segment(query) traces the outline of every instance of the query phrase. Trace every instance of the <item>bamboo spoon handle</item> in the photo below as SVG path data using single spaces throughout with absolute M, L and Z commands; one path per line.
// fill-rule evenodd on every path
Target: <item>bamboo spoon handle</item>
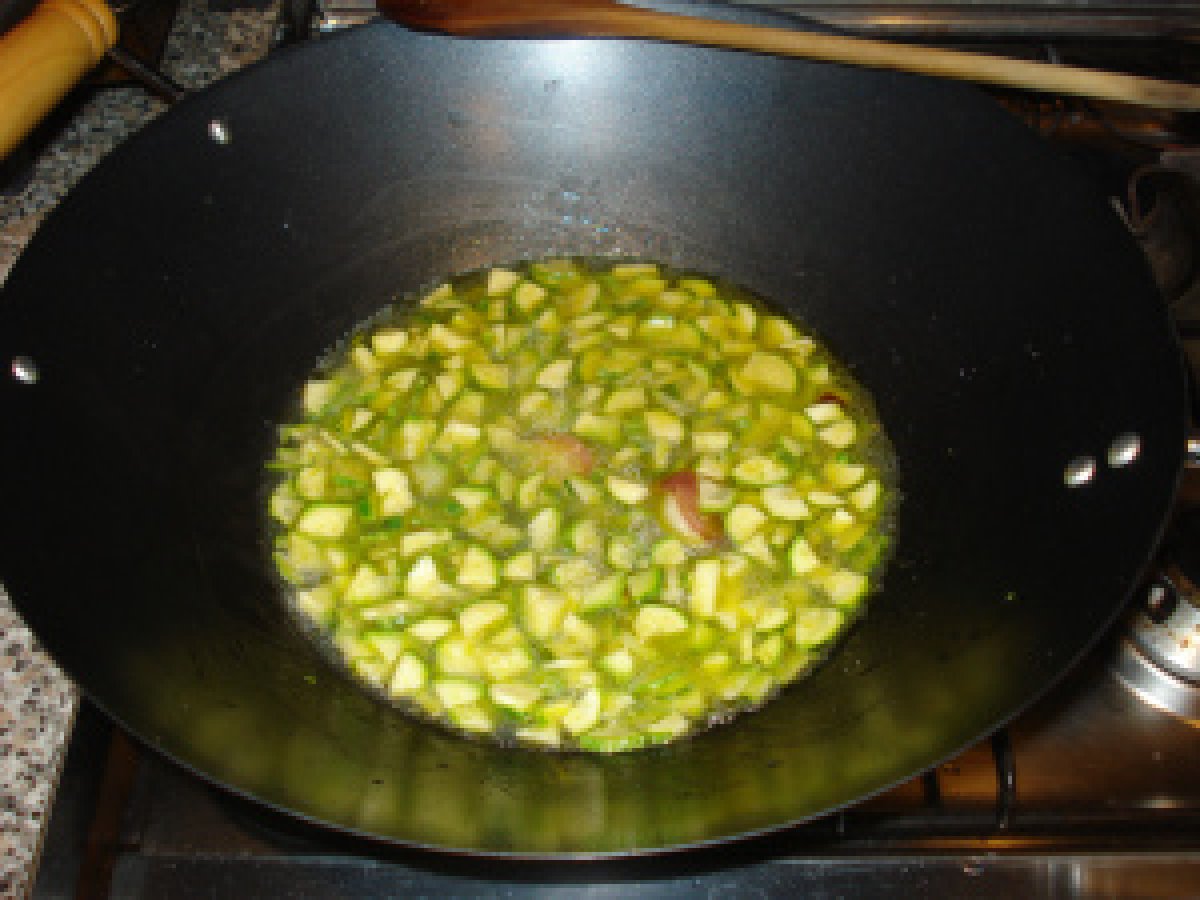
M 954 50 L 713 20 L 628 6 L 609 0 L 457 0 L 377 0 L 382 14 L 402 24 L 461 35 L 494 36 L 625 37 L 722 47 L 865 67 L 889 69 L 1000 86 L 1092 98 L 1169 110 L 1200 111 L 1200 86 L 1097 70 Z

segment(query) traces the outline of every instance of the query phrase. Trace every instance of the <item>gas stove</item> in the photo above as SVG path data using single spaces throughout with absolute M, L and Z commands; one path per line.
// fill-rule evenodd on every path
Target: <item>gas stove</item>
M 76 723 L 32 896 L 90 898 L 500 896 L 559 897 L 946 896 L 950 897 L 1079 896 L 1162 898 L 1200 896 L 1200 563 L 1200 473 L 1185 474 L 1174 537 L 1131 600 L 1128 613 L 1065 680 L 1005 728 L 926 774 L 841 813 L 767 836 L 686 852 L 594 862 L 501 861 L 393 848 L 324 831 L 226 794 L 136 744 L 85 701 Z M 1155 115 L 1002 92 L 997 99 L 1076 159 L 1109 197 L 1147 253 L 1195 370 L 1200 372 L 1200 123 L 1186 116 Z M 964 43 L 988 40 L 1021 55 L 1059 58 L 1200 80 L 1200 45 L 1175 42 L 1199 30 L 1186 4 L 1032 3 L 1022 4 L 924 3 L 773 4 L 840 27 Z M 281 8 L 281 38 L 304 39 L 369 16 L 371 8 L 351 0 L 294 0 Z

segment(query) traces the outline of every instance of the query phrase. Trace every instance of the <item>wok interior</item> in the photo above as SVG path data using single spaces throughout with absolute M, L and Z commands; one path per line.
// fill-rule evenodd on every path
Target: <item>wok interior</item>
M 110 158 L 51 218 L 12 277 L 0 306 L 0 350 L 34 356 L 45 375 L 33 389 L 4 383 L 0 398 L 24 437 L 4 447 L 5 528 L 23 540 L 0 551 L 4 579 L 26 619 L 73 677 L 137 734 L 210 778 L 304 816 L 407 843 L 499 853 L 600 854 L 702 843 L 811 817 L 914 775 L 987 731 L 1041 692 L 1114 616 L 1156 541 L 1176 477 L 1182 440 L 1183 381 L 1169 329 L 1142 260 L 1113 215 L 1065 165 L 990 102 L 966 88 L 895 76 L 697 49 L 607 42 L 457 42 L 375 25 L 287 54 L 188 101 Z M 353 325 L 398 295 L 453 272 L 553 253 L 645 257 L 726 277 L 770 299 L 813 328 L 871 390 L 898 452 L 902 493 L 896 555 L 866 617 L 820 670 L 757 712 L 674 746 L 614 756 L 545 754 L 468 741 L 381 707 L 330 667 L 285 616 L 270 566 L 262 471 L 281 419 L 313 362 Z M 1142 438 L 1140 459 L 1075 491 L 1063 486 L 1064 465 L 1129 431 Z M 205 137 L 212 119 L 225 121 L 234 140 L 218 146 Z

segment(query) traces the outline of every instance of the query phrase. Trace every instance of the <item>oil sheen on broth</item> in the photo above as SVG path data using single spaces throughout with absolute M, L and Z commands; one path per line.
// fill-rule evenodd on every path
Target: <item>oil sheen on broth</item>
M 346 340 L 304 385 L 295 423 L 283 426 L 271 469 L 275 559 L 296 610 L 362 683 L 412 713 L 507 743 L 612 752 L 668 742 L 757 706 L 811 669 L 862 609 L 888 555 L 895 502 L 893 453 L 867 394 L 819 342 L 755 298 L 710 278 L 672 272 L 654 263 L 555 259 L 472 273 L 387 310 Z

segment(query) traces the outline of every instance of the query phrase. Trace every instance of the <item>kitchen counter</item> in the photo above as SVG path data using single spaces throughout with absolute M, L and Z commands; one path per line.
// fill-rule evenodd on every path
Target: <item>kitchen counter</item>
M 21 897 L 31 884 L 77 704 L 77 690 L 47 656 L 13 609 L 8 596 L 0 585 L 0 870 L 0 897 Z M 0 283 L 6 276 L 45 215 L 102 156 L 163 111 L 165 105 L 137 87 L 116 87 L 95 91 L 35 161 L 30 179 L 18 190 L 0 197 Z M 260 57 L 267 49 L 277 8 L 220 12 L 209 9 L 206 0 L 183 0 L 167 44 L 163 70 L 185 88 L 196 89 Z

